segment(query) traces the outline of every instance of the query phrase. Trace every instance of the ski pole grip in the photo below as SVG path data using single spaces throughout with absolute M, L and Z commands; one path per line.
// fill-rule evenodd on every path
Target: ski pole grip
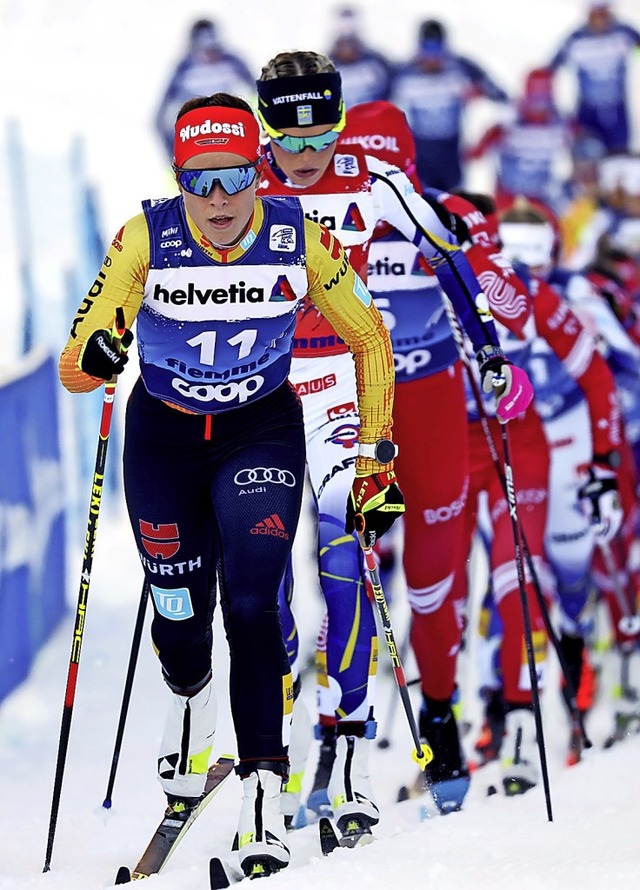
M 112 340 L 118 347 L 121 352 L 126 352 L 128 348 L 128 345 L 122 345 L 122 339 L 126 331 L 126 321 L 123 308 L 122 307 L 118 307 L 115 314 L 114 323 L 112 330 Z
M 372 553 L 372 548 L 367 545 L 364 535 L 366 524 L 364 516 L 361 512 L 354 515 L 354 527 L 358 537 L 361 548 L 366 556 Z
M 377 578 L 377 566 L 372 547 L 367 544 L 364 535 L 366 525 L 364 516 L 361 512 L 354 515 L 354 525 L 364 557 L 365 563 L 370 573 L 374 573 L 375 577 L 371 579 L 376 583 L 379 583 L 379 578 Z
M 115 348 L 121 353 L 127 353 L 132 337 L 130 333 L 130 338 L 123 342 L 123 337 L 127 332 L 125 315 L 122 307 L 117 307 L 111 332 L 112 342 Z M 106 382 L 111 386 L 115 386 L 117 379 L 117 375 L 113 375 L 111 379 Z
M 359 536 L 363 535 L 365 530 L 365 519 L 363 513 L 356 513 L 354 517 L 354 525 L 356 532 Z

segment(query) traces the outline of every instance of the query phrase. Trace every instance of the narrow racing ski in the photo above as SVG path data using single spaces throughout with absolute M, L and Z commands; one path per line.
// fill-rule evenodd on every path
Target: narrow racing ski
M 164 816 L 153 835 L 145 851 L 132 872 L 125 865 L 119 869 L 115 881 L 116 885 L 146 878 L 162 870 L 192 824 L 221 788 L 226 779 L 233 773 L 234 757 L 230 755 L 222 755 L 208 770 L 203 795 L 194 807 L 181 813 L 174 812 L 171 808 L 167 808 Z
M 211 857 L 209 865 L 210 890 L 222 890 L 247 878 L 251 880 L 268 877 L 279 872 L 283 869 L 277 866 L 271 857 L 256 857 L 247 873 L 236 873 L 218 857 Z

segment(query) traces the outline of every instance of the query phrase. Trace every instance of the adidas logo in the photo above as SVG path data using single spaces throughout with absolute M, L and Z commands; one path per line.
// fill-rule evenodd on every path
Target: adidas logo
M 249 532 L 253 535 L 269 535 L 289 540 L 289 535 L 279 516 L 275 513 L 270 516 L 258 522 Z

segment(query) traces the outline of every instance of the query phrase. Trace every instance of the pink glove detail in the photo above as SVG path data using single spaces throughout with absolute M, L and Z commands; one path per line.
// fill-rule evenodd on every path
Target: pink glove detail
M 504 377 L 505 385 L 502 391 L 498 396 L 499 386 L 496 390 L 496 412 L 500 421 L 505 423 L 524 413 L 533 399 L 534 389 L 525 371 L 515 365 L 504 364 L 500 375 Z

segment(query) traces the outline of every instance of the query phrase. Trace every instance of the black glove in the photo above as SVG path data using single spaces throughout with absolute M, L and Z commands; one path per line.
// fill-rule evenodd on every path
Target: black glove
M 128 360 L 127 350 L 133 339 L 133 333 L 127 328 L 114 345 L 112 334 L 105 329 L 100 329 L 93 332 L 86 342 L 80 353 L 78 363 L 81 370 L 92 377 L 108 380 L 122 372 Z
M 468 226 L 462 217 L 456 213 L 452 213 L 452 217 L 454 222 L 454 226 L 452 230 L 460 245 L 471 245 L 473 242 Z
M 595 533 L 597 543 L 603 543 L 608 544 L 617 534 L 622 524 L 623 514 L 619 496 L 617 476 L 616 471 L 609 467 L 595 462 L 579 468 L 581 477 L 580 486 L 577 493 L 580 509 L 589 521 Z
M 394 470 L 390 470 L 370 475 L 355 477 L 347 503 L 345 531 L 350 532 L 355 530 L 355 518 L 359 513 L 364 517 L 364 538 L 366 546 L 373 547 L 378 539 L 388 530 L 399 515 L 405 512 L 404 498 L 397 484 Z

